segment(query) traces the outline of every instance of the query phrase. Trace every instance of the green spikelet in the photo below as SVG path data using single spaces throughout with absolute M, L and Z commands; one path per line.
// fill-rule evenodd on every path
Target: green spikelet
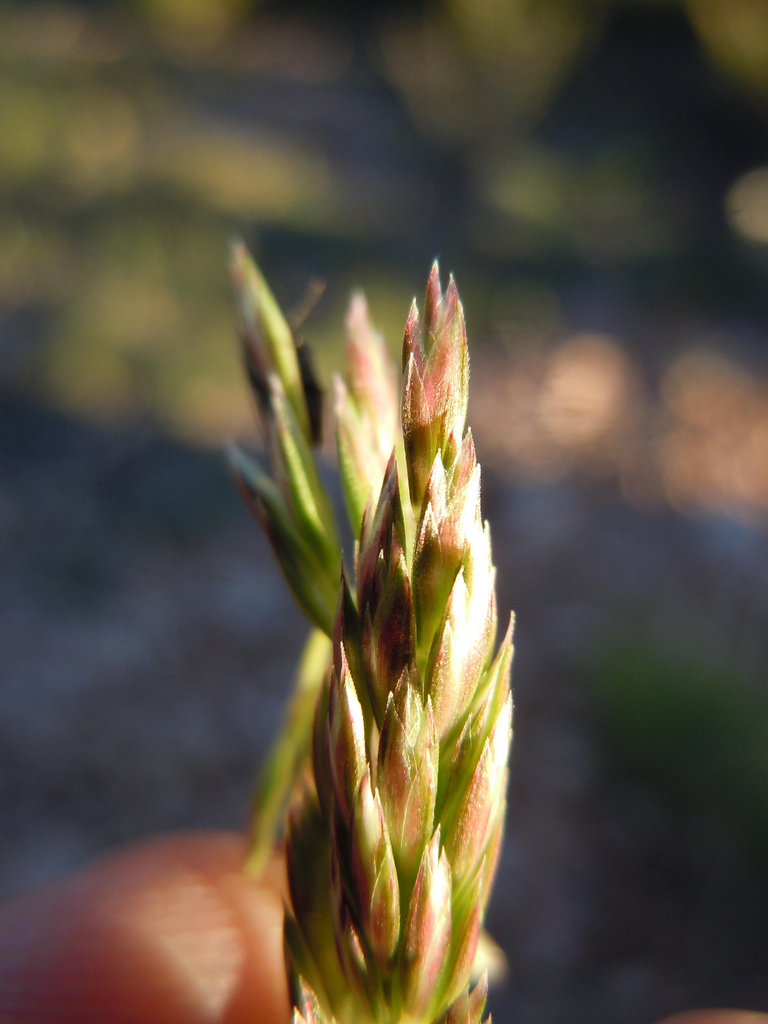
M 415 302 L 405 324 L 399 416 L 393 371 L 360 295 L 353 298 L 347 321 L 348 374 L 335 383 L 338 455 L 344 495 L 355 538 L 354 580 L 345 578 L 328 499 L 313 461 L 297 375 L 276 305 L 252 264 L 241 251 L 235 261 L 248 369 L 266 429 L 267 467 L 254 466 L 239 452 L 233 458 L 240 486 L 265 528 L 297 598 L 315 623 L 331 638 L 330 654 L 316 660 L 310 687 L 304 671 L 303 693 L 315 704 L 312 726 L 306 710 L 290 719 L 303 723 L 290 750 L 292 792 L 285 830 L 291 903 L 286 922 L 286 944 L 296 1024 L 481 1024 L 487 989 L 485 976 L 470 985 L 503 832 L 512 713 L 509 683 L 512 652 L 512 624 L 497 650 L 495 580 L 488 527 L 480 513 L 480 472 L 470 431 L 465 429 L 469 374 L 464 314 L 453 279 L 443 294 L 436 263 L 430 274 L 422 319 Z
M 313 441 L 309 405 L 293 335 L 269 288 L 242 244 L 233 245 L 232 270 L 239 313 L 240 336 L 245 367 L 257 404 L 267 458 L 257 462 L 232 445 L 228 453 L 231 469 L 244 499 L 265 530 L 285 576 L 300 605 L 314 624 L 329 635 L 332 631 L 341 553 L 331 501 L 320 479 L 311 449 Z

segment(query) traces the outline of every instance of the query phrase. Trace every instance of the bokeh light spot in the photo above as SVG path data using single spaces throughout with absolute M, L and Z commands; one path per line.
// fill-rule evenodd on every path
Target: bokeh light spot
M 725 204 L 726 216 L 731 227 L 736 233 L 749 241 L 768 244 L 768 167 L 760 167 L 742 176 L 731 186 L 726 195 Z

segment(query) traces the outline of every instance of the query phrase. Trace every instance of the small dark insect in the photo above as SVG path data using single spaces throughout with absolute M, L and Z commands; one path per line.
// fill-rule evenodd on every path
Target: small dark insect
M 316 446 L 322 442 L 322 425 L 324 392 L 318 381 L 311 350 L 299 332 L 301 328 L 316 307 L 325 290 L 325 282 L 317 279 L 311 279 L 307 286 L 304 297 L 289 315 L 288 320 L 293 334 L 310 422 L 310 431 L 312 443 Z

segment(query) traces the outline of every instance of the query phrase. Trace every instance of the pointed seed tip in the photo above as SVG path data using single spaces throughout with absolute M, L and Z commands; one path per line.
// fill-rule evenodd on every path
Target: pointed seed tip
M 364 292 L 360 289 L 354 289 L 351 293 L 347 307 L 346 318 L 346 322 L 348 327 L 352 325 L 357 321 L 367 317 L 368 307 L 367 301 Z
M 514 632 L 515 620 L 515 612 L 511 611 L 507 628 L 504 639 L 504 645 L 511 643 L 513 636 Z

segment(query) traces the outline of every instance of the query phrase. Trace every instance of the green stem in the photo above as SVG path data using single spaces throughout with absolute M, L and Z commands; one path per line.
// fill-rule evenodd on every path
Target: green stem
M 261 769 L 252 808 L 250 832 L 250 849 L 246 863 L 246 871 L 255 876 L 260 876 L 274 847 L 288 797 L 306 762 L 311 740 L 314 713 L 318 694 L 330 660 L 331 640 L 321 629 L 315 628 L 309 635 L 297 671 L 295 688 L 287 708 L 283 728 Z

